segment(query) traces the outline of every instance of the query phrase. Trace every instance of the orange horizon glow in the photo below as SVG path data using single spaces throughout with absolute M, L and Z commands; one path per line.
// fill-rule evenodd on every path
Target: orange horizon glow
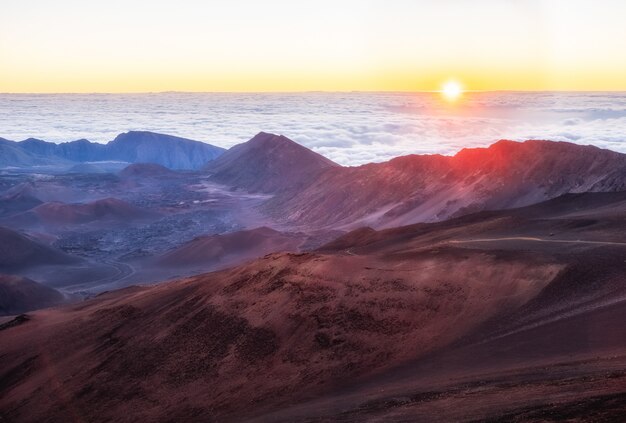
M 503 2 L 499 0 L 477 0 L 472 2 L 400 0 L 394 2 L 345 0 L 339 3 L 330 0 L 301 4 L 279 0 L 260 2 L 234 0 L 218 5 L 198 0 L 181 0 L 180 4 L 156 0 L 81 2 L 77 0 L 4 0 L 0 18 L 0 93 L 187 92 L 420 91 L 440 91 L 442 83 L 454 74 L 466 91 L 626 91 L 626 56 L 622 53 L 626 30 L 621 18 L 626 14 L 626 4 L 616 0 L 606 0 L 601 8 L 582 0 L 532 0 L 521 2 Z

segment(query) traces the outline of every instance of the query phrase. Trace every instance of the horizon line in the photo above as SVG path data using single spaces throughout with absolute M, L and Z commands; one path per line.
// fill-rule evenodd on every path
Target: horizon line
M 0 92 L 0 95 L 120 95 L 165 94 L 313 94 L 317 93 L 330 94 L 344 94 L 355 93 L 374 94 L 378 93 L 395 94 L 424 94 L 441 93 L 443 90 L 313 90 L 291 91 L 197 91 L 175 90 L 165 90 L 161 91 L 88 91 L 82 92 L 78 91 L 58 92 Z M 566 90 L 562 89 L 528 90 L 502 89 L 497 89 L 493 90 L 464 90 L 463 93 L 626 93 L 626 89 L 608 90 Z

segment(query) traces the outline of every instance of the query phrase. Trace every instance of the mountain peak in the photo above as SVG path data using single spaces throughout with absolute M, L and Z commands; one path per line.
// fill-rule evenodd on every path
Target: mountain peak
M 300 145 L 295 142 L 284 136 L 265 132 L 261 131 L 251 139 L 247 143 L 254 144 L 293 144 Z
M 284 136 L 264 132 L 260 132 L 247 142 L 236 145 L 214 161 L 207 164 L 204 169 L 212 174 L 212 179 L 221 183 L 253 192 L 261 192 L 274 193 L 298 188 L 311 181 L 322 172 L 330 168 L 340 166 L 321 155 L 297 143 Z

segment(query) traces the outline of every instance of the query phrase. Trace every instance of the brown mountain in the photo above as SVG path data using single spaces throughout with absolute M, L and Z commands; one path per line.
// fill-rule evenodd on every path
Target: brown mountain
M 126 167 L 119 172 L 119 175 L 123 178 L 145 178 L 168 177 L 176 175 L 176 172 L 158 164 L 152 163 L 135 163 Z
M 10 216 L 11 215 L 29 210 L 41 204 L 43 202 L 30 193 L 17 190 L 11 191 L 10 192 L 3 194 L 0 198 L 0 217 Z
M 210 174 L 212 180 L 237 188 L 241 188 L 252 192 L 275 193 L 287 190 L 293 191 L 307 186 L 326 170 L 339 167 L 336 163 L 298 144 L 283 136 L 261 132 L 250 140 L 244 143 L 236 145 L 214 160 L 208 163 L 203 169 Z
M 54 227 L 59 227 L 96 222 L 100 223 L 109 222 L 128 223 L 134 221 L 154 217 L 153 213 L 144 210 L 116 198 L 107 198 L 86 203 L 70 204 L 58 202 L 50 202 L 44 203 L 26 212 L 10 217 L 12 223 L 21 227 L 31 227 L 40 225 Z
M 482 210 L 510 208 L 533 204 L 571 192 L 626 190 L 626 155 L 590 146 L 582 146 L 563 142 L 535 141 L 518 142 L 500 141 L 487 148 L 464 149 L 454 156 L 426 155 L 415 155 L 400 157 L 387 162 L 348 168 L 331 168 L 301 190 L 271 199 L 265 207 L 270 214 L 293 223 L 314 226 L 356 227 L 361 226 L 390 227 L 419 222 L 437 221 L 460 215 Z
M 572 419 L 593 415 L 600 421 L 614 421 L 623 416 L 626 379 L 626 334 L 622 328 L 626 313 L 626 262 L 626 193 L 570 195 L 524 209 L 479 213 L 444 222 L 379 231 L 363 230 L 349 234 L 316 252 L 303 254 L 273 254 L 236 268 L 149 287 L 137 287 L 104 294 L 79 305 L 33 313 L 29 320 L 3 330 L 0 339 L 0 415 L 7 421 L 70 420 L 76 416 L 88 421 L 365 421 L 506 421 L 545 420 L 565 415 Z
M 29 279 L 16 276 L 0 274 L 0 315 L 13 315 L 57 305 L 65 302 L 65 297 L 58 291 Z
M 50 264 L 66 264 L 75 262 L 79 260 L 60 251 L 31 239 L 19 233 L 0 226 L 0 272 L 5 272 L 9 270 L 14 270 Z

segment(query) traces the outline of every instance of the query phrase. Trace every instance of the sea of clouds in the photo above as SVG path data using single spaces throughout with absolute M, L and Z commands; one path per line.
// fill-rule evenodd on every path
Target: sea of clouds
M 0 137 L 12 140 L 20 140 L 32 137 L 60 143 L 82 138 L 98 142 L 110 142 L 117 134 L 130 130 L 147 130 L 185 137 L 225 147 L 246 141 L 260 131 L 282 134 L 344 165 L 353 165 L 386 160 L 399 155 L 436 153 L 452 154 L 465 147 L 486 146 L 500 139 L 524 140 L 529 139 L 545 139 L 595 145 L 626 153 L 626 93 L 555 93 L 486 92 L 482 93 L 466 93 L 462 99 L 452 104 L 444 101 L 438 93 L 313 93 L 279 94 L 166 93 L 144 94 L 0 94 Z

